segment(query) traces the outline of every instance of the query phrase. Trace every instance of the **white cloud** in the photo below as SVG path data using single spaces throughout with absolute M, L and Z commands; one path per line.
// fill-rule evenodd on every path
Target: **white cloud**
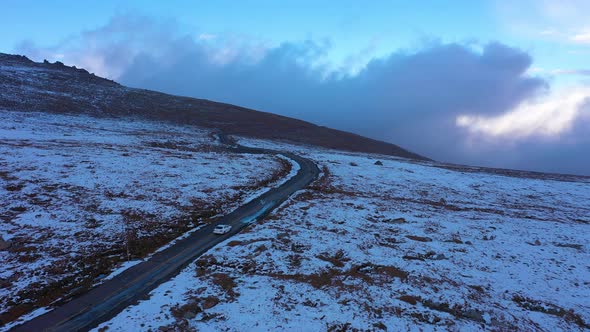
M 547 70 L 545 68 L 539 67 L 532 67 L 527 70 L 527 74 L 531 75 L 536 74 L 541 74 L 546 72 Z
M 559 32 L 558 32 L 553 29 L 546 29 L 539 32 L 539 34 L 543 36 L 554 36 L 559 35 Z
M 558 0 L 560 1 L 552 0 L 533 0 L 533 2 L 541 6 L 541 12 L 548 18 L 556 22 L 563 22 L 567 24 L 581 22 L 585 22 L 586 10 L 590 8 L 589 4 L 587 0 Z
M 198 39 L 201 40 L 212 40 L 217 38 L 218 36 L 215 34 L 206 33 L 202 33 L 198 35 Z
M 590 31 L 585 31 L 578 33 L 571 37 L 570 40 L 576 43 L 583 44 L 590 44 Z
M 552 138 L 556 138 L 570 130 L 583 112 L 582 106 L 590 100 L 590 87 L 576 87 L 553 93 L 539 100 L 529 101 L 524 102 L 513 110 L 495 117 L 487 117 L 467 115 L 461 115 L 456 118 L 456 125 L 467 129 L 470 133 L 494 138 L 502 138 L 510 140 L 517 140 L 536 136 Z
M 590 75 L 590 69 L 557 69 L 551 71 L 551 74 L 556 75 L 579 75 L 586 76 Z
M 512 34 L 517 34 L 532 38 L 540 38 L 543 40 L 570 43 L 582 45 L 590 45 L 590 26 L 588 23 L 588 13 L 590 13 L 590 1 L 586 0 L 527 0 L 511 1 L 495 0 L 495 13 L 500 23 Z

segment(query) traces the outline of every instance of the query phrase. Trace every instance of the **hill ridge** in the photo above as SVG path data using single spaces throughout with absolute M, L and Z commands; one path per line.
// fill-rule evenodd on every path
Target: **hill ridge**
M 189 97 L 177 96 L 149 90 L 126 87 L 114 81 L 94 75 L 86 70 L 65 65 L 60 62 L 35 62 L 24 56 L 0 53 L 0 86 L 3 92 L 0 96 L 0 109 L 24 111 L 40 111 L 54 113 L 81 114 L 112 117 L 137 116 L 150 120 L 167 121 L 223 130 L 226 134 L 265 139 L 276 139 L 353 152 L 377 153 L 421 160 L 429 159 L 393 144 L 318 125 L 305 121 L 225 103 Z

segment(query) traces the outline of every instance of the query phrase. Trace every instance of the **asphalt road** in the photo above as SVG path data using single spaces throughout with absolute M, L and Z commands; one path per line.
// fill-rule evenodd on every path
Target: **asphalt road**
M 151 290 L 179 273 L 181 269 L 214 246 L 238 233 L 249 224 L 263 218 L 292 194 L 310 184 L 320 174 L 317 166 L 310 160 L 288 152 L 245 147 L 235 144 L 223 134 L 219 134 L 220 141 L 230 146 L 230 151 L 238 153 L 271 154 L 281 154 L 297 162 L 300 166 L 298 173 L 279 187 L 270 190 L 246 204 L 241 206 L 215 223 L 206 226 L 194 232 L 189 236 L 166 249 L 154 255 L 148 260 L 132 267 L 115 277 L 47 313 L 15 327 L 10 331 L 86 331 L 111 318 L 128 306 L 145 297 Z M 229 224 L 233 226 L 229 233 L 222 235 L 213 235 L 212 231 L 216 224 Z

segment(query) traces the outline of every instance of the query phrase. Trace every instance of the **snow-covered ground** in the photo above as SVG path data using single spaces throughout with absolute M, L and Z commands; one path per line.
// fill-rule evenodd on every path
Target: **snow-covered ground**
M 100 119 L 82 116 L 49 115 L 44 113 L 21 113 L 0 110 L 0 236 L 13 244 L 8 250 L 0 250 L 0 324 L 39 306 L 47 305 L 67 293 L 71 294 L 93 284 L 108 275 L 127 259 L 137 260 L 210 218 L 227 213 L 257 193 L 277 184 L 292 170 L 285 158 L 263 155 L 245 155 L 224 152 L 209 131 L 187 126 L 178 126 L 128 119 Z
M 463 331 L 487 330 L 498 331 L 573 331 L 590 329 L 590 182 L 588 178 L 571 178 L 567 181 L 498 175 L 480 171 L 460 171 L 447 169 L 432 163 L 418 163 L 383 156 L 343 153 L 242 139 L 244 144 L 292 150 L 316 160 L 324 170 L 323 177 L 312 186 L 286 202 L 266 219 L 218 246 L 183 270 L 179 275 L 154 290 L 148 299 L 128 308 L 110 321 L 99 326 L 110 331 L 146 331 L 166 327 L 177 330 L 220 331 L 251 331 L 440 330 Z

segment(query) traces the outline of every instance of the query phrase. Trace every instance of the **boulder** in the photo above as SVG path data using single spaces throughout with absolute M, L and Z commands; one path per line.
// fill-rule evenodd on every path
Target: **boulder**
M 9 241 L 5 241 L 1 235 L 0 238 L 0 250 L 4 250 L 9 248 L 10 247 L 12 243 Z

